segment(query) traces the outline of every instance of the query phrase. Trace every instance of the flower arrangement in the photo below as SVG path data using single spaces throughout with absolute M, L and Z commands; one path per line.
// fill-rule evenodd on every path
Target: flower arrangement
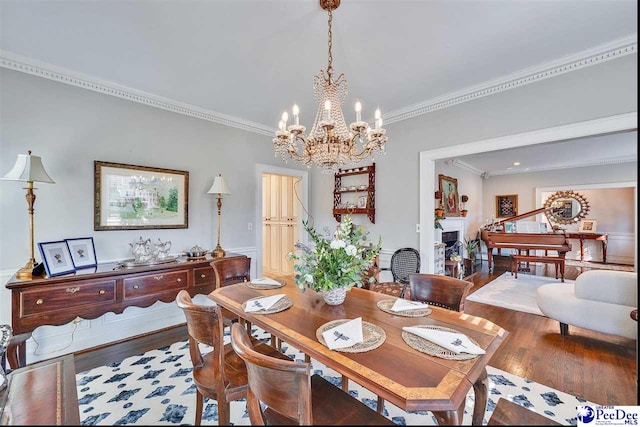
M 308 288 L 318 291 L 325 291 L 343 287 L 349 289 L 354 286 L 362 287 L 363 273 L 370 268 L 372 260 L 377 256 L 381 248 L 381 237 L 377 245 L 373 246 L 367 243 L 367 234 L 358 227 L 354 226 L 349 215 L 344 215 L 343 220 L 330 241 L 318 233 L 307 221 L 303 221 L 303 227 L 310 234 L 314 247 L 310 248 L 299 242 L 296 246 L 300 253 L 290 252 L 289 258 L 295 261 L 294 270 L 295 274 L 294 281 L 303 293 Z M 369 281 L 376 281 L 372 276 Z

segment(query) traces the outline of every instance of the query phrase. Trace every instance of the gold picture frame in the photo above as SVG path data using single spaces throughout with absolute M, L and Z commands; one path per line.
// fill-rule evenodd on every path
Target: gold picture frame
M 442 195 L 441 203 L 444 208 L 444 213 L 445 217 L 460 217 L 460 205 L 457 179 L 441 174 L 438 175 L 439 181 L 439 190 Z
M 496 195 L 496 218 L 512 217 L 518 215 L 518 194 L 514 194 L 510 195 Z
M 188 196 L 189 172 L 175 170 L 98 161 L 94 161 L 94 231 L 121 230 L 158 229 L 188 228 Z

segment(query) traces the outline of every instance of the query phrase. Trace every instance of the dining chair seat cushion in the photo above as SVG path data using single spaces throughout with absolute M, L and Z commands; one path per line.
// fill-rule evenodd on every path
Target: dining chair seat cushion
M 317 374 L 311 376 L 312 403 L 313 419 L 314 425 L 395 425 L 391 420 L 373 411 L 363 403 Z M 267 408 L 263 413 L 268 425 L 299 425 L 296 421 Z
M 384 282 L 380 283 L 371 284 L 369 290 L 397 297 L 399 297 L 405 285 L 401 283 L 397 282 Z M 410 299 L 410 290 L 407 284 L 404 297 L 406 299 Z

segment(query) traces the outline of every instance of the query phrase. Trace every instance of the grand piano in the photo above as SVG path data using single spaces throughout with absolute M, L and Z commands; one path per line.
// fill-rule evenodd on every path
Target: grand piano
M 487 246 L 488 260 L 488 266 L 491 271 L 493 264 L 493 250 L 496 249 L 499 256 L 501 249 L 515 249 L 518 255 L 522 255 L 532 261 L 541 262 L 552 262 L 560 266 L 560 270 L 564 279 L 564 262 L 566 254 L 571 250 L 571 246 L 567 240 L 565 233 L 561 231 L 542 233 L 520 233 L 518 232 L 510 233 L 503 231 L 491 231 L 485 226 L 481 231 L 481 238 Z M 541 213 L 545 213 L 557 209 L 556 207 L 543 207 L 501 221 L 493 225 L 498 229 L 505 230 L 505 222 L 511 222 L 519 220 Z M 544 251 L 544 255 L 540 254 L 534 251 Z M 549 254 L 550 250 L 553 254 Z

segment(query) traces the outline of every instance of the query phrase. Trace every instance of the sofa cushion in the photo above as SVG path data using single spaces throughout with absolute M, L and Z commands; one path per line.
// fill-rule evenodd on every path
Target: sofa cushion
M 575 293 L 577 298 L 630 306 L 637 304 L 637 273 L 608 270 L 590 270 L 579 275 L 576 280 L 575 285 Z

